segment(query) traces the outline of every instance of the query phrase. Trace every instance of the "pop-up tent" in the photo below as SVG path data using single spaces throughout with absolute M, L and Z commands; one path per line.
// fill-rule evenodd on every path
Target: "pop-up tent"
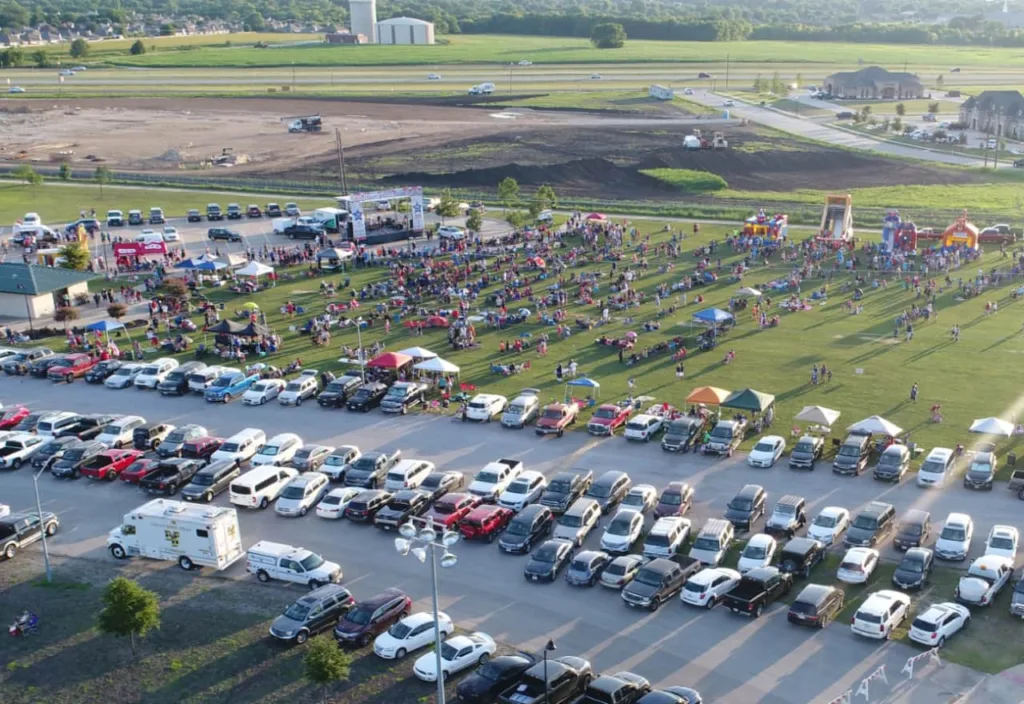
M 694 389 L 686 398 L 686 402 L 693 404 L 719 405 L 727 398 L 731 395 L 729 391 L 716 387 L 708 386 L 702 386 Z
M 243 323 L 225 319 L 210 327 L 205 332 L 216 334 L 240 335 L 247 325 Z
M 835 421 L 842 414 L 838 411 L 819 406 L 805 406 L 795 417 L 796 420 L 831 427 Z
M 439 357 L 437 354 L 425 348 L 417 346 L 401 350 L 399 354 L 406 355 L 416 360 L 425 360 Z M 417 364 L 416 368 L 420 368 Z
M 747 388 L 742 390 L 735 391 L 719 404 L 724 408 L 729 408 L 759 413 L 763 413 L 766 410 L 774 403 L 775 399 L 773 395 Z
M 1013 433 L 1014 427 L 1012 423 L 996 417 L 991 417 L 975 420 L 970 427 L 969 431 L 975 433 L 1011 437 Z
M 762 297 L 762 292 L 756 288 L 750 287 L 744 287 L 738 290 L 738 295 L 744 297 Z
M 570 396 L 570 387 L 575 388 L 582 388 L 589 389 L 594 398 L 599 398 L 601 384 L 596 380 L 585 377 L 578 377 L 567 382 L 565 395 L 568 399 Z
M 273 273 L 274 272 L 274 268 L 256 261 L 252 261 L 248 264 L 235 272 L 236 275 L 256 278 L 257 277 Z
M 730 312 L 715 308 L 709 308 L 694 314 L 692 317 L 695 321 L 706 324 L 712 324 L 716 325 L 722 323 L 734 321 L 734 317 Z
M 885 435 L 895 437 L 899 435 L 903 432 L 902 428 L 879 416 L 872 416 L 849 426 L 848 431 L 852 433 L 860 433 L 876 435 Z
M 116 330 L 125 328 L 124 324 L 118 321 L 101 320 L 84 326 L 86 331 L 98 331 L 106 333 Z
M 420 362 L 412 367 L 416 370 L 442 374 L 459 374 L 460 367 L 439 357 L 435 356 L 424 361 Z
M 343 269 L 345 262 L 354 258 L 354 252 L 334 247 L 324 249 L 318 252 L 316 256 L 317 265 L 319 269 L 331 271 L 338 269 Z
M 393 352 L 386 352 L 368 362 L 366 366 L 375 368 L 398 369 L 412 361 L 412 357 L 405 354 Z

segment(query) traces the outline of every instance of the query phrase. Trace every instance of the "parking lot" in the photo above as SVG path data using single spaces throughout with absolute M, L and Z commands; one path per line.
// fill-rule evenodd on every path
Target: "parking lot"
M 692 685 L 713 701 L 811 702 L 831 699 L 883 663 L 897 673 L 914 650 L 899 644 L 878 645 L 853 636 L 842 623 L 818 633 L 791 627 L 778 607 L 756 621 L 747 621 L 721 610 L 697 611 L 673 603 L 653 614 L 626 609 L 617 593 L 597 587 L 582 592 L 559 581 L 549 585 L 526 584 L 521 574 L 525 559 L 501 554 L 495 545 L 459 543 L 457 568 L 440 573 L 441 605 L 462 627 L 486 631 L 499 641 L 534 648 L 553 637 L 561 652 L 584 655 L 600 670 L 634 669 L 656 682 Z M 660 487 L 672 479 L 686 479 L 697 487 L 691 517 L 696 527 L 709 517 L 720 517 L 726 502 L 747 482 L 761 483 L 769 493 L 769 504 L 786 492 L 806 496 L 811 515 L 827 504 L 855 509 L 875 498 L 893 503 L 899 513 L 911 507 L 927 508 L 939 522 L 952 510 L 965 511 L 975 517 L 979 537 L 995 523 L 1015 523 L 1021 505 L 1006 492 L 970 493 L 955 484 L 945 491 L 923 491 L 907 481 L 902 487 L 880 484 L 866 475 L 855 478 L 836 477 L 823 465 L 812 473 L 795 473 L 782 465 L 767 470 L 749 468 L 739 456 L 726 460 L 669 455 L 654 445 L 633 445 L 620 437 L 597 440 L 576 432 L 559 439 L 540 439 L 528 431 L 509 431 L 496 424 L 468 426 L 445 417 L 419 416 L 392 418 L 375 412 L 365 415 L 314 407 L 286 408 L 273 404 L 262 407 L 211 406 L 198 397 L 166 398 L 134 389 L 115 391 L 78 383 L 69 387 L 31 379 L 0 379 L 0 397 L 8 405 L 17 401 L 33 408 L 140 414 L 151 420 L 202 423 L 221 436 L 251 425 L 272 433 L 295 430 L 309 443 L 356 444 L 365 450 L 400 447 L 405 458 L 421 458 L 470 475 L 496 457 L 514 457 L 547 474 L 575 465 L 600 471 L 627 468 L 635 483 L 646 482 Z M 413 559 L 403 559 L 391 547 L 393 537 L 370 526 L 325 521 L 312 514 L 289 520 L 267 512 L 243 512 L 240 519 L 245 546 L 264 538 L 307 547 L 341 563 L 347 585 L 359 596 L 387 586 L 398 586 L 420 601 L 429 598 L 428 569 Z M 59 514 L 63 526 L 50 548 L 58 554 L 106 559 L 105 536 L 123 514 L 149 498 L 129 485 L 63 481 L 40 477 L 43 508 Z M 974 685 L 980 675 L 948 663 L 937 677 L 925 679 L 904 690 L 901 701 L 933 702 Z M 0 475 L 0 498 L 17 510 L 34 506 L 31 476 L 25 469 Z M 239 563 L 228 570 L 230 578 L 251 579 Z M 597 546 L 600 529 L 588 538 L 587 547 Z

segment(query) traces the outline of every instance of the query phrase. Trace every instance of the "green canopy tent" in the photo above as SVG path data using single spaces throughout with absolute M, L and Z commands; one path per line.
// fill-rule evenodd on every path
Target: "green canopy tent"
M 719 405 L 723 408 L 728 408 L 746 411 L 756 413 L 762 413 L 775 403 L 775 396 L 747 388 L 732 393 Z

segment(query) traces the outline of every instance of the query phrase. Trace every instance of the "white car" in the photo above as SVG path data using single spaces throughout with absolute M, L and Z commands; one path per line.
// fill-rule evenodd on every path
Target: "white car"
M 837 579 L 848 584 L 864 584 L 869 580 L 879 562 L 879 552 L 875 549 L 860 547 L 855 547 L 849 549 L 843 558 L 837 572 Z
M 266 379 L 255 382 L 250 388 L 246 390 L 242 397 L 242 401 L 244 405 L 262 405 L 273 399 L 277 398 L 285 386 L 285 381 L 281 379 Z
M 328 488 L 329 478 L 325 475 L 318 472 L 307 472 L 291 479 L 283 489 L 275 504 L 275 511 L 278 515 L 289 516 L 305 516 L 309 509 L 321 501 Z
M 871 594 L 858 609 L 853 618 L 851 629 L 854 634 L 877 640 L 889 640 L 894 629 L 898 627 L 908 616 L 911 601 L 909 596 L 900 592 L 889 590 L 880 590 Z
M 469 420 L 489 422 L 504 411 L 508 403 L 506 397 L 494 394 L 478 394 L 471 399 L 467 406 L 465 417 Z
M 433 644 L 435 640 L 435 623 L 434 614 L 429 612 L 420 612 L 409 615 L 396 623 L 387 631 L 378 636 L 374 642 L 374 653 L 381 658 L 400 660 L 408 653 Z M 453 622 L 444 612 L 440 612 L 436 621 L 443 641 L 454 632 Z
M 740 573 L 745 574 L 751 570 L 767 566 L 771 564 L 777 549 L 777 541 L 771 536 L 763 533 L 752 536 L 741 553 L 737 566 Z
M 6 517 L 11 514 L 10 506 L 5 504 L 0 504 L 0 518 Z
M 991 555 L 999 557 L 1003 557 L 1015 562 L 1019 543 L 1019 532 L 1016 527 L 1005 525 L 995 525 L 991 530 L 986 542 L 985 553 L 986 556 Z
M 629 552 L 634 543 L 639 539 L 644 525 L 644 517 L 640 512 L 621 507 L 609 523 L 600 541 L 601 549 L 607 552 L 617 554 Z
M 739 583 L 741 575 L 738 571 L 727 568 L 715 567 L 713 568 L 705 568 L 686 581 L 680 593 L 680 598 L 683 603 L 710 609 L 714 607 L 722 597 Z
M 950 602 L 946 602 L 931 605 L 916 617 L 912 623 L 909 632 L 910 640 L 929 647 L 942 647 L 947 639 L 957 633 L 969 623 L 971 617 L 969 609 L 962 605 Z
M 658 498 L 658 494 L 657 490 L 653 485 L 647 484 L 640 484 L 632 487 L 622 501 L 620 507 L 633 509 L 643 514 L 648 512 L 657 504 Z
M 989 606 L 998 594 L 1007 584 L 1013 572 L 1014 561 L 1004 557 L 992 556 L 982 556 L 973 562 L 965 575 L 960 578 L 955 595 L 958 602 L 978 606 Z
M 754 467 L 767 468 L 771 468 L 784 452 L 786 445 L 785 440 L 779 436 L 770 435 L 762 437 L 748 455 L 748 464 Z
M 630 418 L 625 424 L 624 433 L 625 439 L 633 441 L 649 442 L 656 434 L 662 430 L 664 421 L 661 417 L 652 415 L 640 414 Z
M 684 95 L 695 95 L 694 90 L 690 88 L 686 88 L 685 90 L 684 88 Z
M 11 86 L 8 91 L 9 93 L 14 94 L 22 94 L 26 92 L 24 88 L 20 86 Z
M 317 506 L 316 511 L 316 515 L 322 518 L 329 519 L 337 519 L 341 518 L 350 501 L 364 491 L 364 489 L 353 487 L 344 487 L 331 490 L 320 502 Z
M 162 231 L 162 235 L 164 242 L 178 242 L 182 240 L 177 229 L 172 226 L 165 226 Z
M 593 80 L 601 80 L 602 76 L 600 74 L 594 73 L 595 74 L 591 74 L 590 79 Z
M 145 425 L 146 421 L 143 417 L 135 415 L 119 416 L 101 428 L 101 432 L 95 439 L 111 448 L 119 449 L 125 446 L 132 446 L 134 430 L 139 427 Z
M 438 81 L 442 78 L 440 74 L 435 73 L 431 73 L 427 75 L 427 79 L 431 81 Z
M 253 466 L 269 465 L 286 466 L 294 457 L 297 452 L 304 444 L 300 437 L 294 433 L 281 433 L 268 439 L 264 445 L 253 456 L 251 462 Z
M 937 447 L 930 451 L 919 469 L 916 482 L 919 487 L 944 487 L 952 472 L 954 453 L 952 449 Z
M 0 444 L 0 468 L 18 469 L 24 463 L 29 461 L 32 457 L 46 442 L 44 438 L 32 433 L 23 433 L 19 432 L 5 436 Z
M 145 365 L 141 371 L 134 378 L 134 384 L 137 389 L 155 389 L 160 382 L 164 381 L 169 374 L 180 365 L 176 359 L 170 358 L 159 358 Z
M 442 239 L 448 239 L 456 241 L 462 240 L 465 236 L 465 231 L 459 227 L 442 225 L 438 227 L 437 232 L 438 237 Z
M 532 65 L 532 62 L 528 60 L 520 60 L 518 63 L 519 66 L 528 66 Z
M 490 636 L 482 632 L 475 632 L 468 635 L 460 635 L 447 639 L 441 646 L 442 679 L 478 664 L 485 664 L 496 650 L 496 644 Z M 423 681 L 432 682 L 437 681 L 436 662 L 436 654 L 432 651 L 417 658 L 414 667 L 414 674 Z
M 735 105 L 735 101 L 728 99 L 723 102 L 723 106 L 726 107 L 734 107 Z
M 541 472 L 529 470 L 521 472 L 518 477 L 509 484 L 505 490 L 501 492 L 498 498 L 498 505 L 518 512 L 527 505 L 536 501 L 547 487 L 547 481 Z
M 850 523 L 850 515 L 848 510 L 841 507 L 829 506 L 822 509 L 809 524 L 808 531 L 808 537 L 815 539 L 826 545 L 831 545 L 839 542 L 842 536 L 848 528 Z
M 488 464 L 478 471 L 473 480 L 467 488 L 467 492 L 480 497 L 485 501 L 496 501 L 500 494 L 507 489 L 512 482 L 520 476 L 523 471 L 523 466 L 521 462 L 514 460 L 499 460 Z
M 971 517 L 966 514 L 953 512 L 949 514 L 938 537 L 934 548 L 936 557 L 944 560 L 961 561 L 965 560 L 969 552 L 973 538 L 974 525 Z
M 138 363 L 128 363 L 122 365 L 109 377 L 104 382 L 105 387 L 111 389 L 123 389 L 133 385 L 135 377 L 140 374 L 145 365 Z

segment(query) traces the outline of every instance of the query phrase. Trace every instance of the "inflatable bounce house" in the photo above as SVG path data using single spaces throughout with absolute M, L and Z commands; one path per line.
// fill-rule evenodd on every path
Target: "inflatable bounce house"
M 968 221 L 967 209 L 964 209 L 960 217 L 944 231 L 941 240 L 941 247 L 965 247 L 972 250 L 978 249 L 978 241 L 979 231 L 977 227 Z
M 885 251 L 911 253 L 916 252 L 918 235 L 915 223 L 902 221 L 899 212 L 895 210 L 890 210 L 883 221 L 882 238 L 882 247 Z
M 848 194 L 843 195 L 826 195 L 821 225 L 818 236 L 819 240 L 832 243 L 836 245 L 844 245 L 853 237 L 852 214 L 852 197 Z
M 784 239 L 788 232 L 788 216 L 784 214 L 767 215 L 762 208 L 756 215 L 750 217 L 746 220 L 742 232 L 745 237 L 755 237 L 770 241 L 779 241 Z

